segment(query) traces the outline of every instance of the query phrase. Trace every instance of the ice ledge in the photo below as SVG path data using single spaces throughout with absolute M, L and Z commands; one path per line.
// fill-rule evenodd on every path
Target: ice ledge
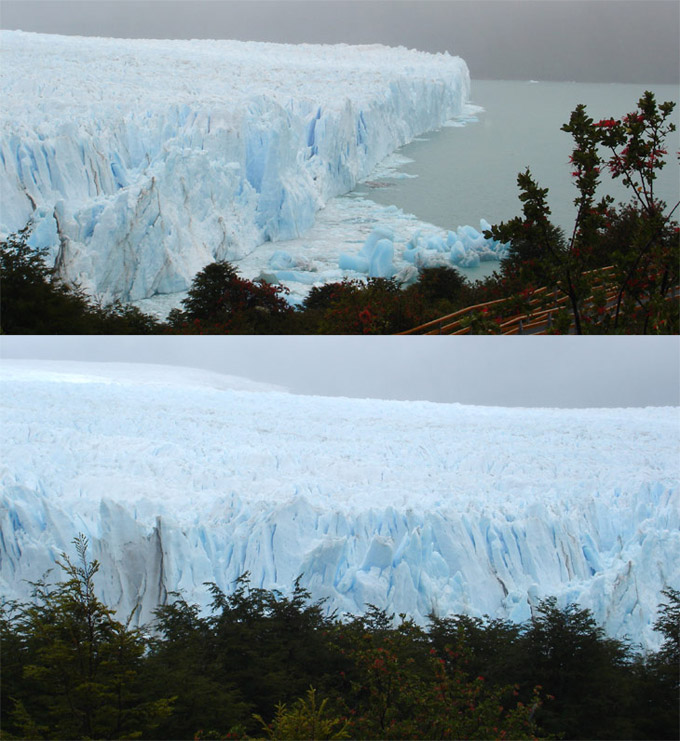
M 145 363 L 106 362 L 102 363 L 77 361 L 4 359 L 0 368 L 0 383 L 41 382 L 58 384 L 63 383 L 87 384 L 91 383 L 108 384 L 121 384 L 139 387 L 150 386 L 161 388 L 179 388 L 187 390 L 203 389 L 216 391 L 287 392 L 287 388 L 277 385 L 255 381 L 248 378 L 218 373 L 192 367 Z
M 157 41 L 67 37 L 4 31 L 0 35 L 4 56 L 0 77 L 4 102 L 0 128 L 0 232 L 12 232 L 34 220 L 33 245 L 47 246 L 64 276 L 96 294 L 130 300 L 185 290 L 196 272 L 213 259 L 239 259 L 265 241 L 295 238 L 313 225 L 315 212 L 332 197 L 348 191 L 384 157 L 419 134 L 436 128 L 463 112 L 470 85 L 468 68 L 461 58 L 381 46 L 282 45 L 231 41 Z

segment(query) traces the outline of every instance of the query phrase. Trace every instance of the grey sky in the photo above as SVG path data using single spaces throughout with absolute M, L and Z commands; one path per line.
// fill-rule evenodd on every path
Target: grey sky
M 0 27 L 30 31 L 123 37 L 182 38 L 227 38 L 298 43 L 382 43 L 457 54 L 466 59 L 473 78 L 561 80 L 649 83 L 674 83 L 680 78 L 680 4 L 675 0 L 1 0 Z
M 3 337 L 0 341 L 0 357 L 158 363 L 196 367 L 282 385 L 297 393 L 374 398 L 415 399 L 482 405 L 580 407 L 680 405 L 680 339 L 676 337 L 560 337 L 528 338 L 472 337 L 466 338 L 386 337 Z

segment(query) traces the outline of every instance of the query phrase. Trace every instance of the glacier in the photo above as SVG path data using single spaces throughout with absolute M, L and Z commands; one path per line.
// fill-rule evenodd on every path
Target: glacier
M 660 637 L 651 629 L 664 586 L 680 587 L 679 417 L 677 408 L 571 409 L 474 407 L 457 404 L 295 395 L 278 388 L 198 370 L 147 365 L 4 360 L 1 368 L 3 459 L 0 480 L 0 589 L 6 598 L 28 599 L 32 580 L 60 577 L 55 562 L 79 532 L 90 538 L 92 556 L 102 562 L 96 585 L 100 597 L 124 617 L 139 603 L 138 619 L 147 621 L 173 590 L 205 608 L 211 600 L 204 582 L 213 582 L 229 593 L 238 577 L 248 571 L 254 585 L 289 593 L 295 578 L 338 614 L 360 614 L 369 604 L 425 622 L 429 614 L 463 613 L 526 620 L 539 599 L 550 595 L 588 608 L 611 636 L 627 636 L 646 647 L 657 648 Z
M 75 37 L 4 31 L 0 33 L 3 60 L 0 76 L 3 103 L 0 120 L 0 233 L 9 234 L 32 222 L 31 246 L 49 248 L 48 258 L 64 279 L 105 300 L 137 301 L 186 290 L 197 271 L 215 259 L 245 260 L 265 243 L 297 239 L 314 225 L 316 213 L 335 196 L 349 191 L 394 150 L 421 134 L 465 114 L 470 85 L 469 69 L 460 57 L 375 45 L 284 45 L 254 42 L 133 40 Z

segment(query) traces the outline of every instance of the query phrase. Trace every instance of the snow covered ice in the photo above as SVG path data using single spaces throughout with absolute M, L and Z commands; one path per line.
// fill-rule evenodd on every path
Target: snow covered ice
M 6 597 L 26 598 L 31 590 L 26 581 L 40 579 L 58 557 L 80 531 L 91 539 L 91 554 L 103 563 L 97 584 L 100 597 L 125 616 L 138 601 L 144 621 L 172 589 L 204 606 L 211 601 L 203 582 L 214 582 L 227 592 L 246 570 L 255 585 L 289 592 L 295 578 L 339 612 L 360 613 L 370 604 L 423 621 L 433 611 L 440 615 L 460 612 L 526 619 L 537 600 L 550 595 L 588 607 L 609 633 L 656 647 L 660 638 L 651 630 L 663 587 L 680 585 L 680 517 L 678 475 L 678 409 L 670 408 L 569 410 L 474 407 L 449 404 L 301 396 L 252 382 L 194 370 L 153 366 L 4 361 L 2 372 L 2 439 L 0 588 Z
M 65 277 L 96 295 L 133 301 L 186 290 L 197 271 L 216 258 L 252 266 L 247 260 L 264 243 L 301 238 L 314 224 L 316 213 L 335 196 L 349 191 L 399 146 L 468 112 L 469 71 L 460 57 L 379 46 L 282 45 L 250 42 L 129 40 L 71 37 L 4 31 L 0 35 L 3 58 L 0 76 L 3 103 L 0 119 L 0 233 L 16 232 L 33 219 L 32 245 L 51 249 L 51 258 Z M 320 282 L 334 278 L 332 272 L 317 276 Z

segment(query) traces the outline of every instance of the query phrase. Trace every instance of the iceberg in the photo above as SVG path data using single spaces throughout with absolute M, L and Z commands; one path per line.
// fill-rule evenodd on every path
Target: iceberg
M 253 585 L 289 593 L 297 576 L 315 599 L 327 598 L 327 608 L 358 615 L 372 605 L 425 622 L 429 614 L 463 613 L 526 620 L 539 599 L 552 595 L 590 609 L 609 634 L 656 647 L 660 638 L 652 629 L 662 588 L 680 586 L 680 501 L 677 408 L 596 409 L 543 409 L 475 407 L 452 404 L 302 396 L 245 380 L 183 368 L 155 366 L 5 360 L 1 371 L 4 460 L 0 479 L 0 588 L 5 598 L 28 598 L 31 585 L 50 569 L 58 579 L 55 561 L 79 532 L 86 535 L 101 566 L 96 586 L 102 599 L 125 617 L 138 604 L 140 620 L 146 621 L 172 590 L 205 608 L 211 601 L 205 582 L 214 582 L 228 594 L 237 578 L 248 571 Z
M 212 260 L 241 260 L 265 243 L 298 238 L 313 226 L 316 212 L 337 195 L 348 192 L 386 156 L 421 133 L 437 128 L 463 112 L 469 93 L 469 71 L 459 57 L 374 45 L 281 45 L 255 42 L 130 40 L 74 37 L 3 31 L 0 36 L 3 58 L 0 75 L 3 103 L 0 120 L 0 233 L 9 234 L 33 222 L 31 245 L 45 248 L 63 278 L 104 299 L 135 301 L 186 290 L 195 274 Z M 388 271 L 385 259 L 377 269 Z
M 358 254 L 340 253 L 337 266 L 342 270 L 351 271 L 372 277 L 389 278 L 394 277 L 403 284 L 414 280 L 414 276 L 403 268 L 408 264 L 414 268 L 417 276 L 422 269 L 447 266 L 452 266 L 467 268 L 476 267 L 483 261 L 499 261 L 508 256 L 509 244 L 487 237 L 467 224 L 454 231 L 442 232 L 433 227 L 416 229 L 401 252 L 395 270 L 394 230 L 385 226 L 376 227 L 367 238 Z M 483 218 L 480 222 L 482 232 L 491 228 Z
M 370 277 L 379 278 L 391 278 L 395 272 L 393 263 L 394 253 L 394 233 L 391 228 L 383 226 L 375 228 L 365 241 L 358 255 L 341 254 L 338 261 L 339 268 L 366 274 Z

